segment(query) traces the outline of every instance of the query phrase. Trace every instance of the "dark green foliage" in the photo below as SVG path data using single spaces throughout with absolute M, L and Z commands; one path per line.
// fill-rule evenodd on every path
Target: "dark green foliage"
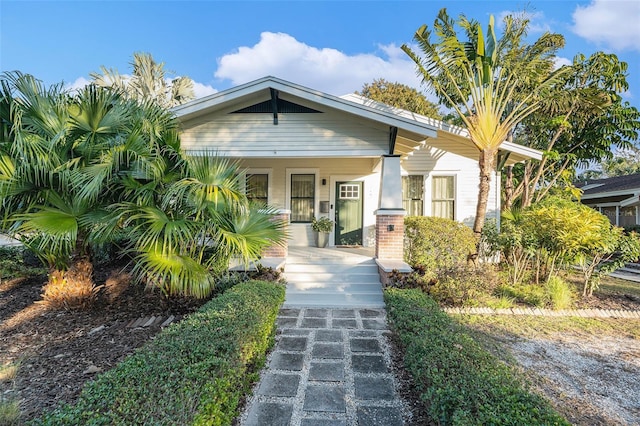
M 528 391 L 525 384 L 510 367 L 500 362 L 484 349 L 465 332 L 463 327 L 457 324 L 441 311 L 436 302 L 419 290 L 386 289 L 385 296 L 391 326 L 398 334 L 405 353 L 404 362 L 413 379 L 422 400 L 427 404 L 429 413 L 433 420 L 442 425 L 569 425 L 564 419 L 552 409 L 548 402 L 539 396 Z
M 35 263 L 26 258 L 28 252 L 21 246 L 0 246 L 0 280 L 7 279 L 31 276 L 36 275 L 41 275 L 46 273 L 46 269 L 36 261 Z
M 444 218 L 417 216 L 405 217 L 405 259 L 412 267 L 421 266 L 429 273 L 436 273 L 441 269 L 451 268 L 467 261 L 468 256 L 476 252 L 476 241 L 472 229 L 459 222 Z
M 36 425 L 190 425 L 229 425 L 237 415 L 239 401 L 257 378 L 257 371 L 264 363 L 266 350 L 273 344 L 276 316 L 284 298 L 284 287 L 278 284 L 256 281 L 250 281 L 236 286 L 203 306 L 199 311 L 165 330 L 154 340 L 113 369 L 100 376 L 84 388 L 77 403 L 72 406 L 64 406 L 35 421 Z

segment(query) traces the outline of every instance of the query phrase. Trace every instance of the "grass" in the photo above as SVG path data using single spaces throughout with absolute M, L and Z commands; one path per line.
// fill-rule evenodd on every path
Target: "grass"
M 607 335 L 640 339 L 640 319 L 589 318 L 573 317 L 553 317 L 494 315 L 453 315 L 459 322 L 468 326 L 493 334 L 507 334 L 530 338 L 534 337 L 551 336 L 561 333 L 577 333 L 602 336 Z
M 635 282 L 612 277 L 606 276 L 602 278 L 598 291 L 596 289 L 596 293 L 600 292 L 612 294 L 628 294 L 633 296 L 640 297 L 640 283 Z
M 4 395 L 0 395 L 0 426 L 11 426 L 20 424 L 20 415 L 21 415 L 19 402 L 6 397 Z M 16 362 L 0 366 L 0 383 L 5 382 L 12 382 L 15 380 L 19 367 L 19 362 Z

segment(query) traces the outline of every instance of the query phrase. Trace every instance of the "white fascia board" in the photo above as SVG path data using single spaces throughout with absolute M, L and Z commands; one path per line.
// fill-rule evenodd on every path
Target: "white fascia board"
M 635 194 L 631 197 L 620 202 L 620 206 L 623 207 L 627 207 L 640 204 L 640 198 L 638 193 L 633 193 Z
M 587 199 L 592 199 L 608 197 L 623 195 L 632 194 L 639 194 L 640 188 L 634 189 L 630 188 L 630 189 L 614 191 L 594 193 L 595 194 L 583 194 L 581 198 L 582 200 Z
M 416 133 L 425 137 L 437 137 L 436 129 L 426 123 L 422 123 L 388 112 L 378 110 L 370 107 L 289 82 L 273 77 L 266 77 L 261 79 L 198 99 L 172 109 L 177 117 L 184 117 L 251 94 L 266 89 L 271 88 L 325 106 L 375 121 Z
M 171 111 L 175 113 L 177 117 L 183 117 L 221 104 L 264 89 L 269 88 L 269 84 L 264 84 L 271 80 L 270 76 L 260 79 L 206 96 L 172 108 Z
M 605 185 L 601 183 L 599 184 L 588 184 L 580 188 L 583 191 L 585 191 L 589 189 L 599 187 Z

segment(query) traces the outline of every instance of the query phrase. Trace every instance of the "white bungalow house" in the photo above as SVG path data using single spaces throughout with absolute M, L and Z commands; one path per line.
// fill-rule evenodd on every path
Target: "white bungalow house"
M 640 173 L 628 175 L 592 180 L 575 185 L 583 191 L 581 198 L 581 202 L 597 210 L 601 213 L 607 216 L 612 224 L 621 227 L 628 227 L 640 225 Z
M 375 248 L 375 256 L 380 264 L 399 266 L 403 258 L 403 219 L 405 215 L 427 215 L 448 217 L 471 225 L 474 219 L 478 189 L 478 152 L 465 130 L 430 118 L 392 107 L 353 94 L 338 97 L 273 77 L 265 77 L 191 102 L 173 109 L 182 124 L 182 147 L 193 154 L 213 151 L 238 160 L 247 174 L 249 197 L 266 201 L 277 208 L 290 222 L 290 246 L 311 246 L 314 240 L 310 225 L 313 217 L 327 216 L 336 222 L 329 246 L 356 245 Z M 541 152 L 505 141 L 500 147 L 508 165 L 530 158 L 541 158 Z M 499 177 L 497 173 L 493 178 L 487 215 L 497 217 L 500 210 Z M 264 256 L 286 257 L 287 248 L 275 249 Z

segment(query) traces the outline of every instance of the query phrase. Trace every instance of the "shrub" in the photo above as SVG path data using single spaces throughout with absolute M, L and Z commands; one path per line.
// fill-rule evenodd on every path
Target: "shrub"
M 550 304 L 555 309 L 567 309 L 572 306 L 574 298 L 574 294 L 570 284 L 558 276 L 552 276 L 546 283 L 544 287 Z
M 477 305 L 479 301 L 484 295 L 492 293 L 497 286 L 498 278 L 494 270 L 491 265 L 483 265 L 479 267 L 470 267 L 463 265 L 459 265 L 452 268 L 442 271 L 435 284 L 429 288 L 427 292 L 437 301 L 444 304 L 456 306 L 460 306 Z
M 476 252 L 476 239 L 471 229 L 460 222 L 444 218 L 417 216 L 405 217 L 405 261 L 413 267 L 422 266 L 430 271 L 436 272 L 442 269 L 451 268 L 461 263 L 467 262 L 469 256 Z
M 505 297 L 513 299 L 517 302 L 541 308 L 546 306 L 548 299 L 548 297 L 544 287 L 540 285 L 532 284 L 517 284 L 515 285 L 501 285 L 496 289 L 495 294 L 499 297 Z
M 203 425 L 229 425 L 237 415 L 239 402 L 258 376 L 257 370 L 263 366 L 266 351 L 273 345 L 277 313 L 284 299 L 284 287 L 278 284 L 251 281 L 236 286 L 218 297 L 208 302 L 198 312 L 163 330 L 156 338 L 116 367 L 100 376 L 85 386 L 76 404 L 63 406 L 35 421 L 39 425 L 75 425 L 80 424 L 107 425 L 151 424 L 158 425 L 192 424 Z
M 464 328 L 450 319 L 429 296 L 417 290 L 402 290 L 389 288 L 385 290 L 385 298 L 391 327 L 399 336 L 404 352 L 404 362 L 423 401 L 428 404 L 428 412 L 434 422 L 443 425 L 568 425 L 569 423 L 553 410 L 549 403 L 537 394 L 530 392 L 527 386 L 514 369 L 501 362 L 484 349 L 466 333 Z
M 82 309 L 90 307 L 95 301 L 101 286 L 96 286 L 92 278 L 93 267 L 90 261 L 86 260 L 77 261 L 68 271 L 61 271 L 57 270 L 51 273 L 48 281 L 43 288 L 43 303 L 55 309 Z
M 22 247 L 18 246 L 0 246 L 0 280 L 9 279 L 27 276 L 40 275 L 45 273 L 45 269 L 38 264 L 36 265 L 32 265 L 25 261 L 25 258 L 29 252 Z

